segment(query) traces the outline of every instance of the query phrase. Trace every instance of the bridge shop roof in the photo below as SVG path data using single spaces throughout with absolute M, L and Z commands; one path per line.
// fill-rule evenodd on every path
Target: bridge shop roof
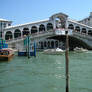
M 78 24 L 85 27 L 92 29 L 92 27 L 84 24 L 78 22 L 78 21 L 70 19 L 67 20 L 76 24 Z
M 12 21 L 0 18 L 0 22 L 12 22 Z
M 12 26 L 7 27 L 4 29 L 7 29 L 19 27 L 28 25 L 37 24 L 43 22 L 48 22 L 50 20 L 48 19 L 44 19 L 46 20 L 41 20 L 33 22 L 26 23 L 24 24 L 20 24 Z
M 20 24 L 12 26 L 6 27 L 5 30 L 18 27 L 29 25 L 36 24 L 43 22 L 48 22 L 50 20 L 48 19 L 44 19 L 46 20 L 41 20 L 33 22 L 26 23 L 24 24 Z M 89 26 L 78 22 L 78 21 L 68 18 L 68 22 L 69 20 L 71 22 L 82 26 L 85 27 L 92 29 L 92 27 Z

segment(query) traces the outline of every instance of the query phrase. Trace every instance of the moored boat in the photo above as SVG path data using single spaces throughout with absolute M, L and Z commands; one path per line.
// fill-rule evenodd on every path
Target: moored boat
M 77 47 L 73 49 L 75 50 L 73 51 L 78 52 L 87 52 L 89 50 L 82 48 Z
M 58 48 L 54 49 L 48 49 L 43 51 L 44 54 L 55 55 L 60 55 L 64 53 L 64 50 L 60 49 L 61 48 Z
M 14 57 L 14 53 L 13 49 L 7 48 L 5 49 L 0 49 L 0 61 L 10 61 L 8 60 L 12 59 L 13 55 Z

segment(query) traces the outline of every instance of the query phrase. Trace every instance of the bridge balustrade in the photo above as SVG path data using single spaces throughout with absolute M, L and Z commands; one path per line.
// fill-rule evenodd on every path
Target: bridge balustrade
M 31 38 L 40 37 L 43 35 L 50 35 L 50 32 L 54 32 L 54 31 L 50 29 L 49 31 L 43 31 L 31 34 L 30 35 Z M 9 40 L 6 41 L 8 42 L 12 42 L 10 43 L 22 40 L 27 36 L 23 36 L 21 37 L 16 38 Z

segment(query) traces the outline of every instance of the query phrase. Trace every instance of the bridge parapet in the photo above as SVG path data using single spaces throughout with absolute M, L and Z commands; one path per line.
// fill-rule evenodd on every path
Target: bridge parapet
M 68 31 L 68 35 L 72 35 L 73 30 L 71 29 L 66 29 L 58 28 L 60 29 L 55 29 L 55 34 L 58 35 L 66 35 L 66 31 Z
M 92 40 L 92 36 L 85 34 L 74 31 L 73 32 L 73 36 L 75 36 L 86 39 L 91 40 Z
M 72 36 L 80 40 L 85 43 L 88 47 L 86 48 L 91 49 L 92 49 L 92 36 L 86 34 L 82 34 L 78 32 L 76 32 L 74 31 Z
M 39 39 L 51 36 L 52 35 L 54 35 L 54 31 L 52 30 L 48 30 L 50 31 L 45 31 L 37 33 L 31 34 L 30 35 L 30 39 L 33 40 L 38 39 L 39 37 Z M 9 44 L 19 42 L 24 40 L 26 36 L 23 37 L 19 38 L 21 37 L 10 40 L 7 40 L 8 45 Z

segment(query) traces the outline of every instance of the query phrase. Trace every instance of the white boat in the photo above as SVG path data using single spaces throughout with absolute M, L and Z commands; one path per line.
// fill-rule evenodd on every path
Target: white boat
M 77 47 L 73 49 L 75 50 L 73 51 L 80 52 L 85 52 L 89 50 L 86 49 Z
M 48 49 L 43 51 L 44 54 L 55 55 L 59 55 L 63 54 L 64 50 L 60 49 L 61 48 L 58 48 L 54 49 Z

